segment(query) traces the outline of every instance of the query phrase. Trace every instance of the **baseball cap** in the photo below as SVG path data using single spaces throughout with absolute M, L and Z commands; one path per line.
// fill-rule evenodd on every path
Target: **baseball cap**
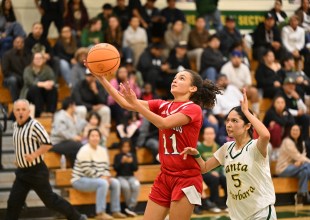
M 272 13 L 269 12 L 265 14 L 265 19 L 272 19 L 270 18 L 274 19 L 274 17 Z
M 231 52 L 231 56 L 234 57 L 243 57 L 242 53 L 240 51 L 236 50 L 235 50 Z
M 176 47 L 183 48 L 187 48 L 187 42 L 185 41 L 179 41 L 176 45 Z
M 296 82 L 294 78 L 290 76 L 289 76 L 285 78 L 283 84 L 290 84 L 288 83 L 293 84 Z
M 227 15 L 225 20 L 226 22 L 229 21 L 235 21 L 235 17 L 232 15 Z

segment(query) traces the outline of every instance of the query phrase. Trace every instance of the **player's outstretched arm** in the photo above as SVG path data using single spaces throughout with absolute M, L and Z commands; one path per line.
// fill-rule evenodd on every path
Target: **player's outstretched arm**
M 186 160 L 188 156 L 189 155 L 194 157 L 199 165 L 201 170 L 201 173 L 206 173 L 212 170 L 220 165 L 220 164 L 216 158 L 214 157 L 212 157 L 206 161 L 204 161 L 196 148 L 191 147 L 187 147 L 179 154 L 183 155 L 183 159 Z
M 265 158 L 267 156 L 268 146 L 267 148 L 270 138 L 270 134 L 268 130 L 265 126 L 259 119 L 249 112 L 248 107 L 248 102 L 246 94 L 246 89 L 243 89 L 243 99 L 240 104 L 241 104 L 241 108 L 243 112 L 248 119 L 250 121 L 254 128 L 257 132 L 259 136 L 257 143 L 257 144 L 258 149 Z

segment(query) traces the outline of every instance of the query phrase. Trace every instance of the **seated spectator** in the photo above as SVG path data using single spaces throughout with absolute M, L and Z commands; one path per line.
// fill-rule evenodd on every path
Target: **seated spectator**
M 143 86 L 142 90 L 141 99 L 142 100 L 148 101 L 149 100 L 158 98 L 154 92 L 153 91 L 152 85 L 149 83 L 145 83 Z
M 100 115 L 101 119 L 101 125 L 109 129 L 111 125 L 111 111 L 107 104 L 107 98 L 108 94 L 96 79 L 90 72 L 87 68 L 85 75 L 85 79 L 79 82 L 73 89 L 72 93 L 72 97 L 75 102 L 77 106 L 76 108 L 76 112 L 81 118 L 86 119 L 87 113 L 91 111 L 95 111 Z
M 16 18 L 12 2 L 11 0 L 5 0 L 1 1 L 1 8 L 0 10 L 2 14 L 5 18 L 7 22 L 15 22 L 16 20 Z
M 281 36 L 280 32 L 277 26 L 275 26 L 275 20 L 274 16 L 270 13 L 265 14 L 265 21 L 260 23 L 259 24 L 255 29 L 253 33 L 253 58 L 259 61 L 263 61 L 260 59 L 262 59 L 264 52 L 268 49 L 273 51 L 277 60 L 281 60 L 282 56 L 285 55 L 285 48 L 283 48 Z
M 223 74 L 219 74 L 217 78 L 216 83 L 219 88 L 221 88 L 222 94 L 220 94 L 216 95 L 216 102 L 214 107 L 212 110 L 213 114 L 216 118 L 218 121 L 218 130 L 216 140 L 217 143 L 221 145 L 225 143 L 227 141 L 226 138 L 227 136 L 225 123 L 226 117 L 229 112 L 233 107 L 241 105 L 240 104 L 240 100 L 242 100 L 242 92 L 235 86 L 229 82 L 227 76 Z
M 35 117 L 39 117 L 44 115 L 47 116 L 52 116 L 56 110 L 57 100 L 58 93 L 55 84 L 56 78 L 55 80 L 55 75 L 53 71 L 45 62 L 44 54 L 40 53 L 41 52 L 37 52 L 33 54 L 32 63 L 24 69 L 23 77 L 24 85 L 21 92 L 21 97 L 26 98 L 29 102 L 34 104 L 35 108 Z
M 121 89 L 119 88 L 120 83 L 126 84 L 124 83 L 129 82 L 131 87 L 137 96 L 139 98 L 141 94 L 141 90 L 137 84 L 135 80 L 136 78 L 129 75 L 128 71 L 127 70 L 124 66 L 121 66 L 116 72 L 116 77 L 110 80 L 110 84 L 117 90 Z M 115 121 L 117 125 L 118 124 L 123 120 L 125 111 L 127 111 L 120 107 L 112 97 L 113 96 L 108 95 L 107 105 L 111 108 L 112 117 Z
M 116 172 L 116 176 L 120 183 L 122 195 L 124 195 L 125 203 L 126 207 L 124 211 L 129 216 L 134 217 L 138 215 L 134 211 L 137 204 L 137 200 L 140 190 L 140 183 L 138 179 L 134 176 L 134 172 L 138 170 L 138 163 L 137 158 L 134 152 L 132 152 L 132 148 L 130 139 L 126 138 L 121 139 L 120 146 L 120 153 L 116 154 L 114 158 L 113 168 Z
M 77 61 L 74 59 L 74 55 L 76 51 L 78 48 L 78 43 L 77 43 L 75 38 L 72 34 L 72 29 L 68 26 L 64 26 L 61 30 L 60 36 L 59 37 L 53 49 L 54 49 L 54 55 L 58 57 L 60 61 L 60 71 L 62 76 L 66 83 L 70 88 L 72 87 L 71 80 L 71 69 L 72 65 L 76 64 Z
M 130 20 L 129 26 L 127 28 L 124 32 L 123 39 L 123 47 L 125 48 L 129 48 L 132 50 L 133 54 L 133 60 L 134 66 L 136 66 L 138 62 L 140 57 L 144 50 L 148 45 L 148 40 L 146 30 L 141 27 L 140 26 L 140 22 L 138 18 L 133 16 Z
M 81 34 L 84 27 L 88 24 L 89 20 L 89 16 L 83 0 L 69 0 L 67 4 L 67 13 L 64 19 L 64 21 L 65 25 L 70 27 L 71 28 L 73 32 L 73 36 L 75 37 L 78 42 L 80 42 Z
M 91 47 L 96 44 L 104 42 L 104 34 L 102 31 L 102 21 L 98 18 L 92 18 L 91 20 L 90 18 L 88 25 L 83 28 L 81 38 L 81 46 L 84 47 Z
M 303 28 L 297 25 L 299 24 L 298 17 L 297 15 L 294 15 L 290 17 L 289 21 L 289 25 L 283 27 L 282 30 L 281 34 L 283 45 L 286 49 L 289 52 L 293 55 L 295 59 L 300 59 L 301 57 L 301 52 L 305 46 L 305 32 Z
M 126 70 L 127 68 L 128 73 L 132 79 L 133 80 L 136 82 L 140 89 L 141 88 L 142 88 L 144 84 L 142 73 L 138 70 L 137 69 L 134 65 L 133 62 L 128 62 L 128 60 L 125 64 Z
M 179 20 L 183 22 L 186 22 L 185 13 L 181 10 L 176 7 L 176 0 L 167 0 L 167 7 L 163 8 L 160 12 L 160 14 L 163 18 L 162 23 L 163 21 L 163 32 L 159 35 L 163 37 L 164 35 L 164 31 L 166 31 L 168 26 L 170 23 L 174 23 L 177 20 Z
M 201 59 L 202 54 L 205 47 L 206 48 L 207 47 L 209 34 L 208 30 L 205 29 L 205 24 L 206 26 L 205 19 L 202 17 L 197 17 L 195 23 L 195 25 L 190 32 L 188 38 L 188 53 L 187 53 L 190 60 L 195 60 L 197 73 L 198 72 L 200 71 Z
M 170 53 L 166 62 L 162 66 L 161 70 L 162 69 L 160 81 L 156 83 L 158 83 L 158 84 L 157 88 L 161 89 L 164 93 L 164 95 L 163 99 L 173 99 L 173 97 L 170 91 L 171 87 L 171 84 L 177 73 L 186 69 L 190 69 L 190 63 L 187 54 L 187 42 L 185 41 L 180 41 Z
M 274 98 L 271 106 L 267 111 L 264 117 L 263 122 L 265 126 L 266 126 L 270 133 L 270 142 L 272 146 L 273 149 L 278 149 L 280 146 L 284 137 L 286 137 L 289 128 L 295 123 L 295 119 L 294 118 L 287 109 L 286 104 L 284 97 L 280 96 L 281 95 L 276 95 Z
M 282 6 L 283 6 L 282 0 L 275 0 L 274 6 L 269 12 L 272 14 L 275 19 L 276 25 L 278 26 L 282 26 L 282 24 L 286 22 L 287 16 L 286 12 L 282 10 Z
M 310 44 L 310 9 L 310 5 L 308 0 L 301 0 L 300 2 L 301 4 L 299 8 L 295 11 L 295 13 L 298 17 L 299 25 L 300 26 L 303 28 L 304 28 L 306 36 L 306 43 L 308 43 Z M 308 45 L 307 47 L 309 48 Z
M 294 195 L 295 200 L 295 204 L 310 204 L 310 199 L 308 193 L 308 182 L 310 179 L 310 159 L 306 157 L 305 143 L 301 135 L 301 128 L 297 125 L 293 125 L 290 130 L 289 135 L 284 139 L 282 143 L 279 151 L 279 155 L 276 166 L 276 174 L 281 177 L 293 177 L 298 178 L 298 192 Z
M 165 32 L 164 37 L 164 41 L 166 45 L 166 51 L 165 56 L 169 56 L 171 51 L 173 50 L 180 41 L 185 41 L 187 42 L 190 29 L 189 25 L 181 20 L 175 20 L 175 21 L 168 25 L 167 29 Z
M 214 82 L 215 82 L 221 68 L 225 62 L 225 59 L 219 49 L 220 47 L 220 40 L 218 36 L 219 35 L 214 34 L 209 37 L 208 41 L 208 45 L 204 50 L 202 54 L 201 60 L 201 64 L 200 75 L 201 75 L 203 79 L 208 79 Z
M 62 109 L 55 113 L 53 120 L 52 128 L 51 133 L 51 141 L 53 146 L 51 150 L 60 154 L 64 154 L 69 160 L 72 167 L 75 161 L 76 155 L 82 145 L 82 132 L 87 122 L 82 118 L 75 114 L 76 105 L 73 99 L 68 97 L 63 100 L 62 105 Z
M 3 82 L 4 86 L 8 88 L 9 89 L 12 100 L 12 101 L 16 101 L 19 98 L 21 90 L 23 86 L 23 73 L 25 68 L 31 63 L 32 59 L 31 55 L 25 53 L 24 44 L 24 38 L 20 36 L 14 39 L 13 44 L 13 48 L 6 52 L 3 57 L 2 59 L 1 66 L 4 77 L 4 81 Z
M 206 200 L 202 206 L 206 206 L 207 210 L 211 212 L 217 213 L 221 211 L 220 207 L 224 209 L 228 209 L 226 205 L 221 204 L 220 199 L 219 187 L 221 187 L 225 192 L 224 198 L 225 197 L 224 201 L 226 201 L 227 193 L 227 187 L 226 178 L 223 170 L 223 166 L 219 166 L 219 167 L 207 173 L 202 174 L 203 179 L 204 183 L 208 186 L 210 193 L 210 197 Z M 203 140 L 197 144 L 197 149 L 203 159 L 206 161 L 213 156 L 213 153 L 217 151 L 220 146 L 215 141 L 216 136 L 214 128 L 210 127 L 205 127 L 203 133 Z
M 101 146 L 105 146 L 105 144 L 109 134 L 109 128 L 105 128 L 107 127 L 101 125 L 101 119 L 100 115 L 96 112 L 91 111 L 87 116 L 87 123 L 84 128 L 83 131 L 83 143 L 87 143 L 87 139 L 88 133 L 90 129 L 97 128 L 100 130 L 102 137 L 102 139 L 100 143 Z
M 230 15 L 227 15 L 225 19 L 225 24 L 222 30 L 218 32 L 218 34 L 220 41 L 220 50 L 224 57 L 225 56 L 228 60 L 231 50 L 231 49 L 237 42 L 241 42 L 242 40 L 242 36 L 239 30 L 236 26 L 235 17 Z
M 119 19 L 121 26 L 121 27 L 123 31 L 128 27 L 130 15 L 129 10 L 126 4 L 125 0 L 117 0 L 116 3 L 116 4 L 113 8 L 113 14 L 115 14 Z
M 102 25 L 101 28 L 102 33 L 104 33 L 106 30 L 108 26 L 108 22 L 109 18 L 113 15 L 113 8 L 111 4 L 109 3 L 104 3 L 102 6 L 102 10 L 101 12 L 97 14 L 97 18 L 99 18 L 101 22 Z
M 157 81 L 160 76 L 162 70 L 161 69 L 162 65 L 164 62 L 163 50 L 164 46 L 160 43 L 152 43 L 149 47 L 145 49 L 145 50 L 140 57 L 137 67 L 138 70 L 142 73 L 143 79 L 145 83 L 149 83 L 151 84 L 154 91 L 156 90 L 157 86 Z
M 294 78 L 290 77 L 286 77 L 283 83 L 282 89 L 279 92 L 280 96 L 281 94 L 285 99 L 287 107 L 289 112 L 294 116 L 296 124 L 298 124 L 302 129 L 302 136 L 303 140 L 306 140 L 309 136 L 309 127 L 310 121 L 309 116 L 307 113 L 307 107 L 304 102 L 304 98 L 300 92 L 296 89 L 296 81 Z
M 109 164 L 110 164 L 109 158 L 108 154 L 107 149 L 99 145 L 101 138 L 101 132 L 97 128 L 89 130 L 88 136 L 88 144 L 83 145 L 79 151 L 73 168 L 73 172 L 71 182 L 74 189 L 85 192 L 96 192 L 96 220 L 109 220 L 115 218 L 126 218 L 126 215 L 121 213 L 120 198 L 121 189 L 119 180 L 111 176 Z M 107 204 L 106 203 L 107 195 L 109 188 L 111 192 L 110 195 L 110 199 L 112 216 L 107 213 L 106 209 Z
M 241 92 L 245 87 L 248 99 L 251 103 L 253 112 L 258 115 L 259 113 L 259 96 L 257 88 L 252 85 L 252 78 L 250 70 L 243 62 L 242 64 L 242 54 L 241 52 L 236 50 L 237 51 L 232 51 L 230 54 L 230 59 L 228 62 L 223 65 L 220 71 L 221 73 L 226 75 L 228 79 L 229 82 L 237 87 Z
M 85 68 L 84 61 L 86 60 L 89 49 L 85 47 L 81 47 L 77 49 L 74 55 L 74 60 L 76 60 L 76 62 L 77 63 L 73 64 L 71 71 L 71 80 L 72 88 L 73 88 L 81 81 L 86 78 L 85 77 L 86 67 Z
M 273 99 L 274 95 L 280 90 L 282 85 L 284 72 L 283 71 L 280 64 L 279 63 L 275 61 L 274 53 L 270 50 L 266 50 L 263 55 L 263 62 L 261 62 L 256 70 L 255 77 L 257 84 L 257 88 L 261 90 L 262 93 L 262 97 L 265 98 Z
M 47 38 L 43 33 L 43 26 L 40 22 L 36 22 L 32 25 L 32 29 L 31 31 L 28 35 L 25 40 L 25 49 L 26 53 L 31 55 L 36 52 L 42 52 L 46 61 L 46 62 L 53 70 L 56 77 L 60 76 L 60 68 L 59 59 L 56 57 L 54 57 L 52 48 Z
M 139 135 L 137 139 L 136 146 L 138 148 L 144 147 L 151 151 L 151 152 L 153 156 L 153 163 L 155 164 L 159 163 L 158 162 L 156 158 L 158 154 L 159 143 L 158 138 L 158 130 L 156 126 L 148 121 L 146 118 L 142 117 L 141 116 L 142 123 L 140 127 L 139 128 Z

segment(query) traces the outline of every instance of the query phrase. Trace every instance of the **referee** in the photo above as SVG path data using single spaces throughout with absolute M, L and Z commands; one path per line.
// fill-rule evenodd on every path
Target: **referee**
M 49 150 L 52 146 L 48 135 L 46 131 L 40 123 L 30 117 L 30 113 L 29 102 L 24 99 L 20 99 L 14 102 L 13 111 L 16 121 L 14 124 L 13 139 L 13 143 L 15 148 L 16 162 L 18 167 L 16 171 L 16 178 L 13 184 L 7 204 L 7 211 L 5 220 L 17 220 L 24 204 L 27 195 L 30 190 L 34 190 L 47 207 L 59 212 L 66 216 L 67 219 L 72 220 L 84 220 L 88 219 L 85 215 L 81 215 L 71 204 L 64 199 L 53 192 L 49 180 L 49 172 L 43 160 L 43 154 Z

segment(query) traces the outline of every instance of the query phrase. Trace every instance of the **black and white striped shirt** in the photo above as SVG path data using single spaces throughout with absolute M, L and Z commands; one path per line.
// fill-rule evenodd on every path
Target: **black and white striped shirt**
M 43 161 L 43 155 L 41 155 L 34 160 L 34 161 L 30 163 L 26 161 L 25 156 L 26 154 L 30 154 L 36 151 L 42 144 L 51 145 L 51 142 L 48 134 L 42 125 L 35 119 L 29 118 L 24 124 L 20 126 L 15 121 L 14 125 L 13 138 L 13 143 L 15 148 L 15 152 L 16 160 L 18 167 L 23 168 L 31 167 L 40 163 Z

